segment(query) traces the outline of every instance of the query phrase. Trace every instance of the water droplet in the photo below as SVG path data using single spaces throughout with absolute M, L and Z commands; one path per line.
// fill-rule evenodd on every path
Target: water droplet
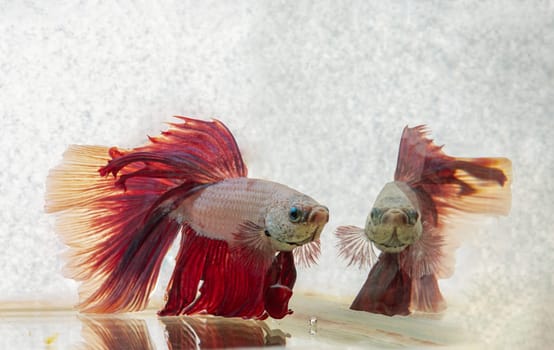
M 316 335 L 317 333 L 317 319 L 315 316 L 311 316 L 309 320 L 309 334 L 312 335 Z

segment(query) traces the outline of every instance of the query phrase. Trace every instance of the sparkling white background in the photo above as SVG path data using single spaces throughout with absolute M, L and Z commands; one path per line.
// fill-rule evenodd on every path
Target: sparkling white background
M 448 154 L 462 156 L 506 156 L 512 159 L 514 171 L 512 214 L 508 217 L 483 221 L 473 231 L 459 252 L 455 277 L 441 283 L 448 302 L 463 305 L 464 313 L 457 316 L 479 339 L 499 347 L 534 347 L 553 342 L 553 218 L 554 36 L 554 4 L 550 1 L 315 1 L 221 2 L 217 1 L 91 2 L 29 1 L 19 2 L 0 1 L 0 242 L 0 301 L 50 301 L 70 305 L 76 301 L 76 284 L 62 277 L 59 253 L 64 249 L 53 232 L 53 218 L 43 214 L 44 182 L 49 169 L 58 163 L 68 143 L 131 146 L 143 144 L 146 134 L 154 135 L 165 128 L 164 123 L 176 114 L 205 118 L 215 117 L 225 122 L 237 138 L 252 176 L 281 182 L 309 194 L 330 208 L 332 217 L 322 237 L 323 253 L 319 267 L 300 271 L 296 289 L 344 297 L 356 294 L 368 272 L 346 267 L 337 257 L 333 232 L 339 224 L 362 224 L 381 185 L 392 179 L 401 129 L 406 125 L 429 124 L 433 136 Z

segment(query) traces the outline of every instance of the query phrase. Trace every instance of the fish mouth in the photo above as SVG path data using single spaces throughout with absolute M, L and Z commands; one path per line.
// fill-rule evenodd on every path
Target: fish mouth
M 385 252 L 393 253 L 397 253 L 405 249 L 408 245 L 397 240 L 396 241 L 390 240 L 385 243 L 376 243 L 376 246 L 381 250 Z
M 397 228 L 394 228 L 393 232 L 390 238 L 387 240 L 383 242 L 379 242 L 375 241 L 374 242 L 378 248 L 386 252 L 392 252 L 390 253 L 399 252 L 406 248 L 409 244 L 400 241 L 400 240 L 397 235 Z
M 306 222 L 312 224 L 317 224 L 318 228 L 321 226 L 325 225 L 329 220 L 329 210 L 326 206 L 319 205 L 312 208 L 307 215 Z
M 404 247 L 407 245 L 400 242 L 395 242 L 391 243 L 380 243 L 381 246 L 389 248 L 397 248 Z
M 312 242 L 315 238 L 318 232 L 318 231 L 322 229 L 321 227 L 316 227 L 309 237 L 303 240 L 299 241 L 280 241 L 280 242 L 291 245 L 296 246 L 301 246 L 308 243 Z

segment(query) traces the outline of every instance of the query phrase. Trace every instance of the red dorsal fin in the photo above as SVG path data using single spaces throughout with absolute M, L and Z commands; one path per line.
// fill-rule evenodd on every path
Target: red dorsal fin
M 142 166 L 120 175 L 116 185 L 125 188 L 128 179 L 138 177 L 163 179 L 174 184 L 181 184 L 185 182 L 194 182 L 198 184 L 206 184 L 219 182 L 227 178 L 247 177 L 247 170 L 235 140 L 229 130 L 219 121 L 208 122 L 184 117 L 177 117 L 186 123 L 170 123 L 170 129 L 155 137 L 150 137 L 150 144 L 128 151 L 115 148 L 110 149 L 111 161 L 104 167 L 100 168 L 101 175 L 113 174 L 115 176 L 125 167 L 131 164 L 139 162 Z
M 395 177 L 395 181 L 402 181 L 418 191 L 423 191 L 425 196 L 432 201 L 436 211 L 435 217 L 446 213 L 450 208 L 462 212 L 468 212 L 485 214 L 508 215 L 511 205 L 511 161 L 505 158 L 457 158 L 446 155 L 440 146 L 435 145 L 432 140 L 426 137 L 426 130 L 424 126 L 419 126 L 412 128 L 405 127 L 402 135 Z
M 47 212 L 60 212 L 57 223 L 57 230 L 65 243 L 69 246 L 67 272 L 70 277 L 83 282 L 80 289 L 80 309 L 89 312 L 117 312 L 139 310 L 145 308 L 150 293 L 155 285 L 162 260 L 180 230 L 181 224 L 168 214 L 184 199 L 200 187 L 220 181 L 226 178 L 246 176 L 247 171 L 234 138 L 226 127 L 217 120 L 211 122 L 179 117 L 184 123 L 172 124 L 168 131 L 157 137 L 151 137 L 149 143 L 144 146 L 129 150 L 91 146 L 71 146 L 65 154 L 62 164 L 51 171 L 47 181 L 46 202 L 45 208 Z

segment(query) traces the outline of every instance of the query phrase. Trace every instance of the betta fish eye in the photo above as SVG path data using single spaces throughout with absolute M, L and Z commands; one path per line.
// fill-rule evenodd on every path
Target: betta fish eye
M 414 224 L 416 223 L 419 217 L 419 213 L 414 209 L 406 209 L 405 212 L 407 214 L 409 221 L 409 223 L 413 225 Z
M 380 217 L 382 213 L 382 210 L 378 208 L 372 208 L 371 212 L 370 213 L 371 221 L 375 223 L 377 222 L 377 221 Z
M 295 223 L 299 222 L 302 217 L 302 213 L 301 210 L 294 206 L 292 206 L 289 211 L 289 220 L 294 223 Z

